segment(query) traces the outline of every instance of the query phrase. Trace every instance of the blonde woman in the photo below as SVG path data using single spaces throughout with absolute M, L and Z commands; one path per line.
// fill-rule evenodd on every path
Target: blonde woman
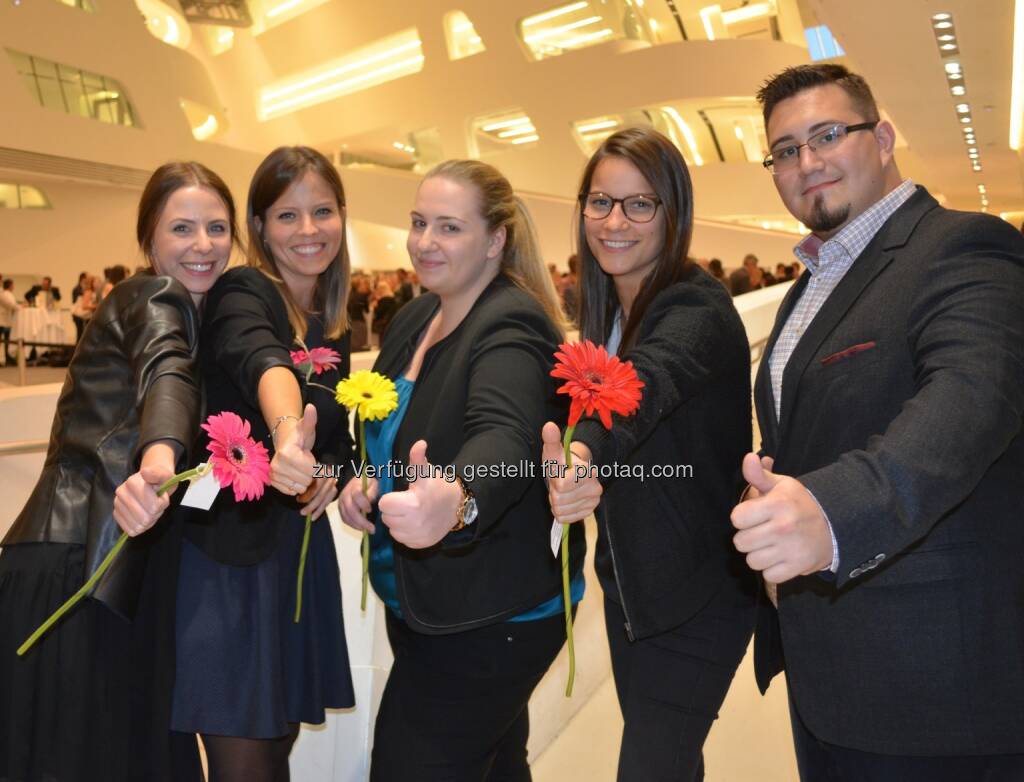
M 371 575 L 374 589 L 387 606 L 387 628 L 395 658 L 376 723 L 371 779 L 377 782 L 449 780 L 527 780 L 528 698 L 562 646 L 565 637 L 560 568 L 548 545 L 551 518 L 539 465 L 541 424 L 549 417 L 565 419 L 566 409 L 556 398 L 549 374 L 564 325 L 556 292 L 539 258 L 530 217 L 507 181 L 494 167 L 475 161 L 449 161 L 433 169 L 419 185 L 406 247 L 421 281 L 430 291 L 402 307 L 387 330 L 375 369 L 396 381 L 400 406 L 386 421 L 367 426 L 369 458 L 379 466 L 393 459 L 405 464 L 402 474 L 386 473 L 363 494 L 359 479 L 348 482 L 339 505 L 345 522 L 372 534 Z M 581 528 L 575 528 L 572 562 L 582 564 L 584 543 Z M 532 464 L 535 471 L 509 475 L 502 466 Z M 582 578 L 576 573 L 574 598 L 582 595 Z

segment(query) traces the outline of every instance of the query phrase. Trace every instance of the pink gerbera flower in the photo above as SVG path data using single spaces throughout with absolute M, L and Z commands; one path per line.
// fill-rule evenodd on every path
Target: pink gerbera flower
M 267 448 L 250 438 L 250 424 L 233 412 L 228 411 L 209 416 L 202 427 L 210 437 L 209 448 L 214 475 L 222 488 L 232 485 L 236 501 L 258 499 L 263 495 L 265 486 L 270 483 L 270 464 Z
M 290 356 L 296 368 L 308 378 L 311 373 L 319 375 L 323 372 L 336 368 L 341 361 L 340 353 L 330 348 L 316 347 L 308 351 L 304 350 L 291 351 Z

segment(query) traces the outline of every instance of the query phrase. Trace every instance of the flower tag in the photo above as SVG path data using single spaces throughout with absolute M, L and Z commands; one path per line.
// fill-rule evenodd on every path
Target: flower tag
M 556 520 L 554 519 L 550 534 L 551 547 L 553 555 L 556 559 L 559 557 L 561 540 L 564 532 L 564 525 Z
M 209 470 L 201 477 L 190 481 L 189 486 L 181 501 L 180 505 L 205 510 L 209 510 L 221 488 L 220 484 L 213 471 Z

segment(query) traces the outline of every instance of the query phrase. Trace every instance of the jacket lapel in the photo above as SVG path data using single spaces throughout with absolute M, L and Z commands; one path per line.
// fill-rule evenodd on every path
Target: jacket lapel
M 783 396 L 779 426 L 783 431 L 799 395 L 800 380 L 812 358 L 816 355 L 825 339 L 829 336 L 863 292 L 872 282 L 897 256 L 897 250 L 905 245 L 924 214 L 939 205 L 923 188 L 919 186 L 917 192 L 897 210 L 862 252 L 827 299 L 806 330 L 788 361 L 783 377 Z
M 760 358 L 754 387 L 755 405 L 764 449 L 768 455 L 773 455 L 778 441 L 778 421 L 775 414 L 775 402 L 770 373 L 770 356 L 781 331 L 793 308 L 805 289 L 810 276 L 806 270 L 787 293 L 781 304 L 772 329 Z

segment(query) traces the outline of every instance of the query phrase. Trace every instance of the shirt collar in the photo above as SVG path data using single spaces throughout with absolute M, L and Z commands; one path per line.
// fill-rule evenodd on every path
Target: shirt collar
M 905 179 L 895 188 L 853 220 L 832 238 L 824 242 L 814 234 L 807 235 L 794 249 L 794 253 L 813 275 L 819 271 L 821 267 L 836 250 L 852 260 L 856 259 L 893 213 L 915 193 L 916 185 L 909 179 Z

